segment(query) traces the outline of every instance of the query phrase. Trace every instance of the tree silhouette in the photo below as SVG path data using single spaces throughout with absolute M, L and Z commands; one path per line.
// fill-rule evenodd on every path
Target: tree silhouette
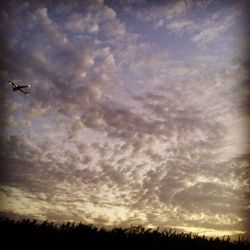
M 88 225 L 80 223 L 78 224 L 68 222 L 60 225 L 53 222 L 45 221 L 41 223 L 35 220 L 23 219 L 24 220 L 15 221 L 1 216 L 0 221 L 0 233 L 3 246 L 7 245 L 9 247 L 18 245 L 20 247 L 24 247 L 31 246 L 36 249 L 38 246 L 51 247 L 77 247 L 83 249 L 97 248 L 102 249 L 160 249 L 200 249 L 210 250 L 217 249 L 237 249 L 239 250 L 250 249 L 250 242 L 241 237 L 236 241 L 230 241 L 230 237 L 216 238 L 208 238 L 194 234 L 188 233 L 176 233 L 176 231 L 166 230 L 159 231 L 159 227 L 155 230 L 150 229 L 146 229 L 142 226 L 132 226 L 127 228 L 115 227 L 110 230 L 103 228 L 99 229 L 92 224 Z

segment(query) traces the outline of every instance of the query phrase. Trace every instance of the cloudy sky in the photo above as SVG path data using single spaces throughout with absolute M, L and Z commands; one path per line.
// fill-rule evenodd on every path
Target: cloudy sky
M 232 235 L 249 233 L 250 219 L 250 183 L 249 178 L 250 148 L 247 130 L 250 121 L 248 75 L 246 56 L 249 37 L 247 33 L 246 16 L 249 1 L 197 0 L 163 1 L 135 0 L 105 1 L 12 1 L 3 2 L 0 10 L 1 58 L 0 84 L 1 96 L 1 141 L 0 210 L 3 215 L 62 221 L 71 220 L 105 226 L 126 226 L 137 224 L 152 227 L 159 226 L 210 235 Z M 31 95 L 26 95 L 12 91 L 8 80 L 31 85 Z

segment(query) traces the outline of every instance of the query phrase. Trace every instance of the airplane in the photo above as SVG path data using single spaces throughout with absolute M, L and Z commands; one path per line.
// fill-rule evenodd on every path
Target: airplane
M 9 80 L 9 82 L 12 86 L 12 90 L 15 91 L 19 90 L 20 91 L 24 94 L 29 94 L 30 92 L 23 90 L 23 88 L 27 88 L 31 86 L 29 85 L 20 85 L 16 84 L 12 81 Z

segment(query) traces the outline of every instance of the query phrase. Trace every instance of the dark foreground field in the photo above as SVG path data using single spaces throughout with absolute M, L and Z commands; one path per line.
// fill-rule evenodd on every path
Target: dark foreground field
M 103 228 L 99 229 L 92 225 L 68 223 L 59 225 L 47 222 L 39 223 L 34 220 L 24 220 L 16 221 L 5 218 L 0 218 L 0 228 L 1 242 L 3 245 L 7 244 L 8 248 L 12 246 L 26 247 L 31 246 L 35 249 L 42 246 L 45 247 L 67 247 L 71 249 L 77 245 L 77 249 L 191 249 L 206 249 L 210 250 L 217 249 L 240 249 L 238 250 L 250 249 L 250 243 L 242 239 L 236 241 L 232 241 L 227 237 L 223 239 L 215 238 L 206 238 L 195 235 L 182 233 L 178 234 L 169 229 L 169 231 L 165 230 L 161 231 L 148 229 L 148 230 L 141 226 L 132 226 L 128 228 L 115 228 L 108 230 Z

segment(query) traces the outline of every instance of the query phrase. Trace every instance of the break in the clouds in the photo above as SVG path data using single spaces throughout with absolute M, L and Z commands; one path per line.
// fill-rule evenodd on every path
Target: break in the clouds
M 248 71 L 245 60 L 247 27 L 245 21 L 247 1 L 190 1 L 59 1 L 9 1 L 3 4 L 0 12 L 1 30 L 1 102 L 3 111 L 1 115 L 1 175 L 0 179 L 1 199 L 1 212 L 10 216 L 25 216 L 60 221 L 71 220 L 107 226 L 139 224 L 149 226 L 174 227 L 181 230 L 212 235 L 224 235 L 249 234 L 249 139 L 246 134 L 250 119 L 248 107 L 249 102 Z M 29 96 L 14 92 L 9 88 L 8 79 L 31 84 L 31 92 Z

